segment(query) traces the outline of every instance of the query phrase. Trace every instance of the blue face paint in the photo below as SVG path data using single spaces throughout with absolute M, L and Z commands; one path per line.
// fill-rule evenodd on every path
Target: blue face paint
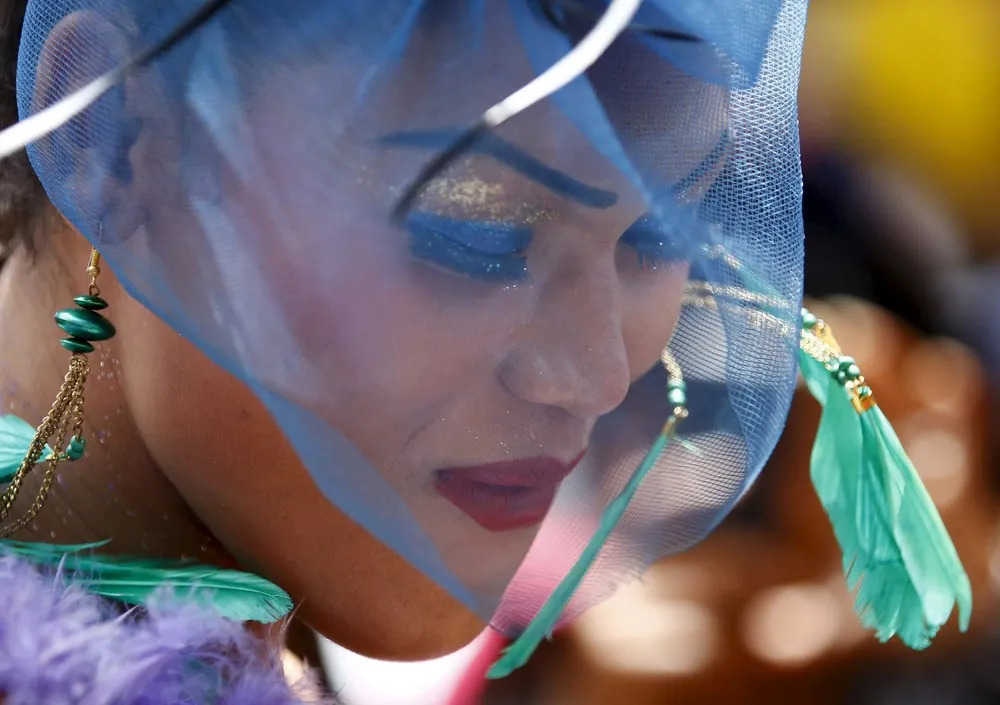
M 466 154 L 481 154 L 489 156 L 535 182 L 542 185 L 558 195 L 591 208 L 606 209 L 616 204 L 618 200 L 617 194 L 585 184 L 572 177 L 545 164 L 507 140 L 491 133 L 486 133 L 467 150 Z M 451 145 L 461 132 L 455 129 L 443 129 L 434 131 L 402 132 L 386 135 L 379 141 L 385 147 L 407 147 L 427 149 L 442 149 Z
M 411 252 L 414 257 L 463 276 L 488 282 L 503 283 L 517 283 L 528 279 L 526 251 L 533 236 L 532 228 L 521 225 L 498 222 L 473 221 L 450 218 L 421 211 L 413 211 L 407 216 L 406 227 L 411 237 Z
M 535 234 L 530 227 L 509 223 L 465 220 L 446 217 L 422 211 L 411 211 L 405 224 L 411 237 L 411 254 L 416 258 L 457 275 L 486 282 L 510 284 L 526 281 L 530 278 L 527 267 L 527 251 Z M 640 266 L 654 269 L 662 264 L 689 260 L 697 243 L 691 238 L 670 236 L 652 217 L 644 216 L 634 223 L 621 237 L 619 244 L 633 249 L 637 254 Z
M 531 227 L 516 223 L 452 218 L 414 209 L 407 215 L 405 223 L 411 238 L 411 254 L 418 259 L 461 276 L 493 283 L 515 283 L 529 280 L 526 252 L 535 233 Z M 469 151 L 486 154 L 561 195 L 594 208 L 608 208 L 617 202 L 617 194 L 591 187 L 549 167 L 496 135 L 487 135 Z M 691 260 L 693 238 L 669 232 L 653 217 L 647 215 L 638 220 L 622 234 L 619 244 L 633 249 L 637 254 L 640 266 L 653 269 L 663 263 Z M 385 136 L 381 141 L 384 146 L 403 146 L 433 149 L 447 146 L 456 134 L 453 130 L 398 133 Z M 724 137 L 697 169 L 670 189 L 677 194 L 697 184 L 711 172 L 725 155 L 728 140 Z
M 670 233 L 656 220 L 649 216 L 643 216 L 632 225 L 622 236 L 618 243 L 634 249 L 638 257 L 640 266 L 644 267 L 655 268 L 664 263 L 673 263 L 687 261 L 691 259 L 697 246 L 697 238 L 674 235 Z

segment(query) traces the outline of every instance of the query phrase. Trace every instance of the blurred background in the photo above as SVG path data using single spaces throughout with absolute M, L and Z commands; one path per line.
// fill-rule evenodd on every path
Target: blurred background
M 839 566 L 839 551 L 808 479 L 808 462 L 820 409 L 804 390 L 796 397 L 784 437 L 760 480 L 728 521 L 697 549 L 654 566 L 647 579 L 593 610 L 542 650 L 527 668 L 489 687 L 481 701 L 487 705 L 664 705 L 739 704 L 970 705 L 1000 702 L 1000 624 L 996 596 L 1000 590 L 1000 426 L 1000 207 L 1000 0 L 811 0 L 800 95 L 809 306 L 831 323 L 842 347 L 860 363 L 938 506 L 972 580 L 975 602 L 972 630 L 961 636 L 951 623 L 928 652 L 915 653 L 895 644 L 881 645 L 858 628 Z M 448 704 L 455 684 L 475 655 L 476 647 L 431 664 L 377 664 L 322 643 L 320 656 L 347 705 Z

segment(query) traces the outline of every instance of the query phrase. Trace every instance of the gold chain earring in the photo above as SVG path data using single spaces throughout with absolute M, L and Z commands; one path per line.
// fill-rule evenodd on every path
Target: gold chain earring
M 63 580 L 100 596 L 129 606 L 146 605 L 165 589 L 202 607 L 209 606 L 227 620 L 272 623 L 288 614 L 293 606 L 290 596 L 277 586 L 253 574 L 201 565 L 183 557 L 179 560 L 157 559 L 146 556 L 100 555 L 93 551 L 108 542 L 70 545 L 4 540 L 31 523 L 44 505 L 61 462 L 81 459 L 86 446 L 83 433 L 84 388 L 90 368 L 86 356 L 94 350 L 93 343 L 114 338 L 115 328 L 100 312 L 108 307 L 98 285 L 100 254 L 93 248 L 87 269 L 90 280 L 89 293 L 75 298 L 76 308 L 60 310 L 55 316 L 56 322 L 68 336 L 60 344 L 71 353 L 69 370 L 49 412 L 37 429 L 15 415 L 0 415 L 0 482 L 9 481 L 0 498 L 0 558 L 9 555 L 57 571 Z M 37 495 L 25 512 L 5 525 L 26 477 L 41 461 L 47 464 Z
M 99 313 L 109 305 L 100 295 L 98 280 L 100 273 L 100 253 L 92 248 L 86 272 L 90 278 L 88 294 L 74 297 L 75 308 L 59 310 L 55 315 L 55 322 L 69 336 L 61 341 L 61 346 L 71 353 L 68 372 L 50 410 L 36 430 L 24 458 L 0 498 L 0 523 L 7 519 L 21 490 L 24 479 L 42 460 L 47 466 L 35 499 L 25 513 L 10 523 L 0 527 L 0 538 L 7 537 L 27 526 L 37 515 L 47 498 L 60 463 L 64 460 L 71 462 L 82 458 L 86 445 L 83 430 L 84 387 L 90 370 L 86 356 L 95 350 L 93 343 L 108 340 L 114 337 L 116 330 L 109 320 Z M 51 450 L 63 448 L 65 443 L 65 451 Z

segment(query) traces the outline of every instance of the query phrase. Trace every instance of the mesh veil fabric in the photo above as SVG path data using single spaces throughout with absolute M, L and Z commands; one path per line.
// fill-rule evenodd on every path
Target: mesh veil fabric
M 667 342 L 687 379 L 691 416 L 644 485 L 573 601 L 571 617 L 658 558 L 685 549 L 714 528 L 760 470 L 780 434 L 794 384 L 802 269 L 801 193 L 795 101 L 805 10 L 804 0 L 648 0 L 634 24 L 689 33 L 701 42 L 671 41 L 643 31 L 626 31 L 587 74 L 476 144 L 425 190 L 401 227 L 389 220 L 394 201 L 420 170 L 461 129 L 564 55 L 607 6 L 597 0 L 567 5 L 526 0 L 388 0 L 379 3 L 236 0 L 191 36 L 30 150 L 31 160 L 56 208 L 96 245 L 132 294 L 224 368 L 245 381 L 268 407 L 326 498 L 496 626 L 509 634 L 524 625 L 570 566 L 670 413 L 662 372 L 651 358 L 630 386 L 603 377 L 600 366 L 635 311 Z M 18 75 L 19 108 L 25 118 L 159 41 L 199 5 L 192 1 L 36 0 L 28 5 Z M 433 468 L 568 451 L 572 434 L 590 441 L 583 461 L 564 483 L 540 531 L 485 531 L 441 500 L 428 479 Z M 518 380 L 568 366 L 578 375 L 579 397 L 560 404 L 531 402 Z M 410 426 L 440 429 L 424 456 L 382 447 L 385 429 Z M 689 284 L 675 290 L 662 283 L 689 267 Z M 682 314 L 671 337 L 672 314 L 683 297 Z M 609 406 L 614 381 L 625 399 Z

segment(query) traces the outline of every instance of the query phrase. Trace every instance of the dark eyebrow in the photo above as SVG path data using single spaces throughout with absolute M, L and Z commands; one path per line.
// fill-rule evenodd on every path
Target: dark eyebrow
M 472 144 L 465 152 L 485 154 L 549 189 L 555 193 L 594 209 L 606 209 L 618 202 L 618 194 L 588 185 L 543 163 L 514 144 L 488 131 Z M 463 131 L 457 129 L 395 132 L 385 135 L 378 142 L 387 147 L 405 147 L 429 149 L 442 149 L 451 146 Z

